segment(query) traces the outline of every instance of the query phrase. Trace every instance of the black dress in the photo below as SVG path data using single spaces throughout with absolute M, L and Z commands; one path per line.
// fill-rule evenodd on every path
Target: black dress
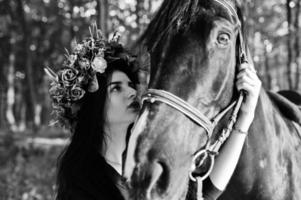
M 99 153 L 95 152 L 89 154 L 83 165 L 82 163 L 79 169 L 76 165 L 73 171 L 71 168 L 69 175 L 72 181 L 69 185 L 66 195 L 64 199 L 69 200 L 124 200 L 122 192 L 127 190 L 122 183 L 121 177 L 105 160 Z

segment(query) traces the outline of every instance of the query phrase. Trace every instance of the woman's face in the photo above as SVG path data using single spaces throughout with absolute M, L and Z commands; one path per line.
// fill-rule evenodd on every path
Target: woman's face
M 106 122 L 110 125 L 127 123 L 128 124 L 134 122 L 140 107 L 138 102 L 136 98 L 137 93 L 135 87 L 133 83 L 125 73 L 120 71 L 114 71 L 112 74 L 111 80 L 109 80 L 107 90 L 107 98 L 105 104 L 105 116 Z

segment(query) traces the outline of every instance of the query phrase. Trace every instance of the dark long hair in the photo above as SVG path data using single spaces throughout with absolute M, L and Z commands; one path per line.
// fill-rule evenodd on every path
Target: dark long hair
M 98 155 L 97 153 L 102 149 L 105 142 L 106 136 L 104 130 L 104 109 L 107 92 L 107 85 L 111 78 L 113 71 L 119 71 L 124 72 L 134 84 L 138 84 L 138 69 L 135 61 L 130 59 L 130 54 L 120 46 L 118 51 L 116 51 L 116 56 L 113 61 L 109 58 L 105 58 L 108 62 L 108 66 L 106 70 L 103 74 L 97 74 L 97 76 L 99 87 L 98 91 L 91 93 L 87 92 L 83 98 L 81 107 L 78 116 L 78 121 L 70 139 L 70 143 L 63 151 L 58 158 L 57 187 L 57 191 L 56 200 L 63 200 L 68 199 L 68 193 L 72 192 L 71 186 L 75 180 L 74 179 L 74 175 L 82 173 L 81 169 L 89 169 L 93 159 L 90 155 Z M 119 56 L 119 60 L 115 58 Z

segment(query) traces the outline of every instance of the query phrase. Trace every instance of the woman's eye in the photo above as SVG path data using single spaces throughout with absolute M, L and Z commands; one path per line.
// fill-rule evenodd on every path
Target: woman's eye
M 230 38 L 229 34 L 225 33 L 222 33 L 218 35 L 217 40 L 219 44 L 223 45 L 227 45 L 229 43 L 230 39 Z
M 121 91 L 121 87 L 119 86 L 115 86 L 111 88 L 111 92 L 117 92 Z

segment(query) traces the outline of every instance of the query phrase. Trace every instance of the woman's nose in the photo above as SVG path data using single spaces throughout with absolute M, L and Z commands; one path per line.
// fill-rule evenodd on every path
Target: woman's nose
M 134 88 L 130 87 L 128 89 L 128 98 L 135 98 L 137 94 L 137 92 Z

